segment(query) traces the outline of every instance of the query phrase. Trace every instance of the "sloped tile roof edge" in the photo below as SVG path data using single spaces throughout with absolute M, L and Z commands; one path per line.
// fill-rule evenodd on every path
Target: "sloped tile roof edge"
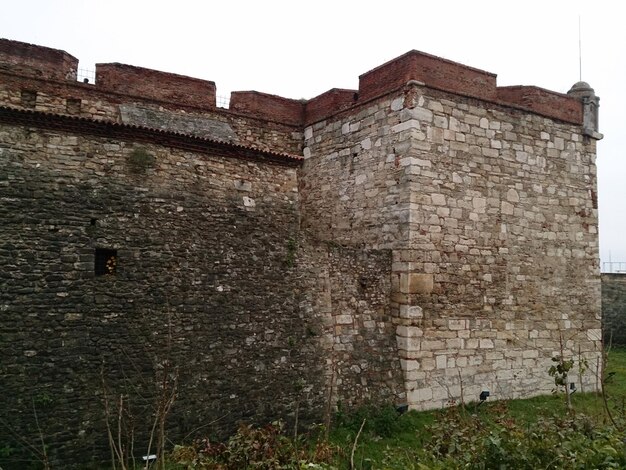
M 7 106 L 0 106 L 0 122 L 10 124 L 27 125 L 54 130 L 68 131 L 83 134 L 124 139 L 135 140 L 217 155 L 236 158 L 269 160 L 288 165 L 298 165 L 305 159 L 301 156 L 285 153 L 274 152 L 240 144 L 196 136 L 169 130 L 165 130 L 148 127 L 82 117 L 65 115 L 34 110 L 28 110 Z

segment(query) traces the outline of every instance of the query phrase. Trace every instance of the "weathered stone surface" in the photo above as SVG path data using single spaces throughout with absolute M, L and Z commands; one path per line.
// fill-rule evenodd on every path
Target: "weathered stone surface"
M 404 336 L 403 330 L 396 331 L 400 358 L 417 362 L 424 379 L 416 385 L 414 368 L 404 376 L 409 404 L 418 409 L 444 405 L 447 400 L 423 399 L 427 394 L 414 392 L 444 377 L 453 377 L 461 371 L 465 389 L 505 387 L 511 397 L 548 393 L 553 386 L 544 366 L 558 346 L 561 334 L 572 338 L 570 355 L 580 350 L 595 368 L 601 345 L 596 332 L 599 326 L 599 286 L 597 234 L 597 209 L 588 195 L 595 192 L 595 141 L 583 138 L 581 127 L 496 107 L 479 108 L 464 99 L 425 88 L 419 100 L 434 115 L 419 121 L 418 105 L 409 111 L 398 108 L 396 96 L 382 97 L 360 113 L 346 114 L 334 121 L 327 121 L 314 140 L 305 141 L 312 155 L 304 164 L 301 174 L 303 225 L 320 237 L 347 245 L 392 249 L 394 255 L 393 302 L 398 304 L 398 323 L 419 326 L 424 336 Z M 333 130 L 360 121 L 369 123 L 352 133 L 338 137 Z M 494 358 L 492 351 L 520 351 L 519 362 Z M 377 135 L 381 145 L 365 151 L 357 146 L 366 136 Z M 422 134 L 431 140 L 444 127 L 441 143 L 420 149 Z M 479 365 L 492 375 L 465 374 L 465 368 Z M 327 158 L 339 148 L 352 148 L 339 159 Z M 584 380 L 591 386 L 596 383 L 591 369 Z M 504 337 L 505 321 L 525 319 L 523 323 L 512 322 Z M 420 306 L 419 315 L 408 314 L 416 306 Z M 569 314 L 567 321 L 561 318 L 562 311 Z
M 103 387 L 112 401 L 123 393 L 136 420 L 136 444 L 145 443 L 159 384 L 178 376 L 178 397 L 166 426 L 172 439 L 212 421 L 211 434 L 224 435 L 241 422 L 261 422 L 298 413 L 302 424 L 320 419 L 328 405 L 388 402 L 419 408 L 441 407 L 461 397 L 473 401 L 483 389 L 498 391 L 498 399 L 549 393 L 554 385 L 547 371 L 563 337 L 567 355 L 583 354 L 590 366 L 582 382 L 593 387 L 601 344 L 600 282 L 598 268 L 595 138 L 584 126 L 580 100 L 531 87 L 496 89 L 494 75 L 413 51 L 362 76 L 360 91 L 335 90 L 305 102 L 252 92 L 238 92 L 232 110 L 215 108 L 213 82 L 110 64 L 104 72 L 131 71 L 134 82 L 119 93 L 103 86 L 61 81 L 73 61 L 61 51 L 40 51 L 42 59 L 15 66 L 15 56 L 0 39 L 0 263 L 0 334 L 0 389 L 6 391 L 0 417 L 33 442 L 39 438 L 32 411 L 34 403 L 55 464 L 106 458 Z M 146 97 L 139 96 L 142 72 L 148 74 Z M 191 93 L 176 103 L 177 83 Z M 14 439 L 0 428 L 0 443 Z
M 121 104 L 120 109 L 121 121 L 126 124 L 145 126 L 158 129 L 171 130 L 200 137 L 206 137 L 227 142 L 238 141 L 238 137 L 235 132 L 227 122 L 217 120 L 195 115 L 184 115 L 131 105 Z
M 626 345 L 626 274 L 618 273 L 602 273 L 602 303 L 603 333 L 605 344 L 609 344 Z

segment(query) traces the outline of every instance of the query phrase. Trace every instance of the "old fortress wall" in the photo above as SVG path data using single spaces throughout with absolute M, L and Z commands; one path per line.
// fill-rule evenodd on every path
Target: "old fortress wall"
M 568 96 L 534 87 L 496 87 L 496 75 L 413 50 L 360 76 L 359 90 L 334 89 L 310 100 L 293 100 L 257 92 L 233 92 L 229 109 L 217 108 L 215 83 L 122 64 L 97 64 L 95 84 L 76 82 L 77 60 L 66 52 L 0 39 L 0 231 L 1 291 L 0 387 L 5 395 L 0 411 L 2 440 L 37 436 L 34 408 L 54 460 L 67 463 L 107 457 L 104 397 L 125 394 L 134 416 L 137 440 L 147 439 L 153 404 L 164 382 L 177 378 L 178 396 L 167 425 L 171 436 L 179 439 L 209 422 L 211 435 L 225 435 L 238 423 L 299 416 L 302 422 L 320 421 L 328 406 L 384 402 L 424 409 L 477 398 L 483 389 L 500 399 L 550 393 L 554 383 L 547 373 L 554 355 L 583 356 L 590 365 L 581 382 L 595 388 L 601 338 L 596 192 L 597 98 L 579 83 Z M 98 273 L 98 255 L 115 264 Z

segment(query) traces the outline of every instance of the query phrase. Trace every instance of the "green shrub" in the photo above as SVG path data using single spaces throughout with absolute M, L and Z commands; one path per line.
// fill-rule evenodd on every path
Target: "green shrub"
M 343 410 L 341 405 L 336 415 L 336 426 L 350 431 L 354 433 L 357 433 L 364 419 L 366 421 L 362 432 L 373 434 L 380 437 L 390 437 L 401 430 L 402 426 L 400 419 L 400 415 L 392 405 L 379 406 L 367 405 L 349 411 Z
M 598 426 L 585 416 L 558 416 L 540 417 L 535 424 L 519 424 L 505 413 L 495 416 L 488 414 L 484 416 L 464 414 L 457 409 L 451 409 L 444 413 L 429 429 L 432 434 L 418 458 L 423 468 L 517 469 L 605 469 L 626 467 L 626 448 L 623 433 L 609 426 Z
M 293 469 L 333 469 L 326 461 L 337 454 L 337 449 L 326 443 L 319 441 L 314 445 L 308 445 L 306 437 L 290 438 L 284 432 L 284 424 L 280 422 L 275 422 L 261 428 L 256 428 L 243 424 L 234 435 L 225 443 L 213 443 L 206 439 L 197 442 L 191 446 L 177 446 L 172 453 L 170 460 L 191 469 L 235 470 L 248 469 L 268 470 Z

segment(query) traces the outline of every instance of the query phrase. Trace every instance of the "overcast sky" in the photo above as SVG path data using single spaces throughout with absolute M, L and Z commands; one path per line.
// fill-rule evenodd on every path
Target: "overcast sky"
M 600 97 L 600 131 L 606 136 L 598 145 L 598 175 L 600 218 L 600 250 L 602 261 L 626 261 L 626 144 L 621 140 L 626 138 L 626 6 L 615 0 L 577 1 L 450 1 L 342 1 L 312 0 L 306 1 L 238 0 L 218 1 L 106 0 L 1 0 L 0 36 L 65 50 L 80 60 L 80 67 L 93 69 L 98 62 L 121 62 L 216 81 L 218 95 L 227 95 L 232 90 L 256 90 L 292 98 L 311 98 L 331 88 L 358 88 L 358 75 L 409 50 L 416 49 L 498 74 L 498 85 L 534 85 L 565 93 L 579 78 L 578 26 L 580 14 L 582 27 L 582 79 L 590 83 Z

